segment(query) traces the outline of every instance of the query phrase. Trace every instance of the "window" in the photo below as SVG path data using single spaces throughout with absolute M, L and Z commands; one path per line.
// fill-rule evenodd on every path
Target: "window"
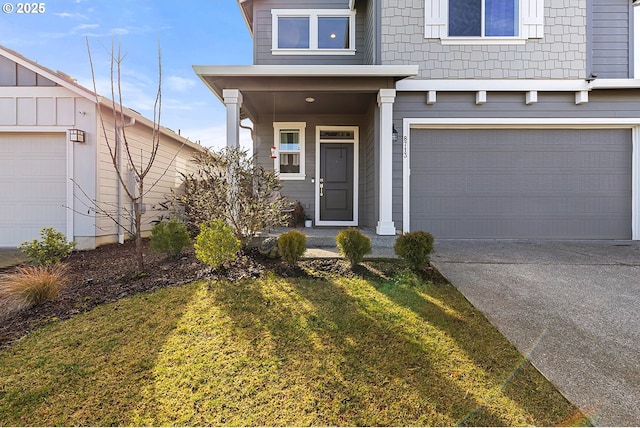
M 518 4 L 519 0 L 449 0 L 449 37 L 511 37 L 519 35 L 519 21 Z
M 274 169 L 279 175 L 281 179 L 305 179 L 305 133 L 306 123 L 302 122 L 274 122 Z
M 525 43 L 527 39 L 544 38 L 544 0 L 425 0 L 425 38 L 439 38 L 443 44 L 520 44 Z
M 291 10 L 273 9 L 272 14 L 272 54 L 312 54 L 316 55 L 329 54 L 355 54 L 355 11 L 345 10 Z

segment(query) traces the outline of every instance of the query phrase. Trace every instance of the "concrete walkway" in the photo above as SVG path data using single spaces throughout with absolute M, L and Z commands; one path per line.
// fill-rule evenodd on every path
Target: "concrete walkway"
M 549 379 L 553 382 L 568 399 L 582 409 L 596 425 L 615 426 L 640 426 L 640 242 L 618 241 L 576 242 L 438 241 L 431 261 L 477 308 Z
M 278 228 L 264 235 L 275 237 L 290 230 L 297 230 L 303 233 L 307 236 L 307 249 L 304 255 L 307 258 L 342 258 L 338 251 L 335 238 L 340 231 L 347 228 L 329 227 L 308 228 L 300 227 L 296 229 L 288 228 Z M 363 228 L 359 230 L 371 239 L 372 249 L 372 253 L 365 256 L 365 259 L 370 258 L 396 258 L 393 248 L 397 236 L 380 236 L 376 235 L 374 230 Z

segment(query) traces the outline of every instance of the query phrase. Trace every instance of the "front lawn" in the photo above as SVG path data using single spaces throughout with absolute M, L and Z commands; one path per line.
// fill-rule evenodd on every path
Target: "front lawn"
M 0 352 L 0 424 L 5 425 L 386 425 L 549 425 L 584 424 L 587 420 L 494 329 L 452 286 L 427 283 L 409 274 L 400 273 L 391 278 L 372 274 L 357 278 L 283 278 L 270 273 L 265 278 L 236 281 L 203 281 L 135 295 L 41 329 Z

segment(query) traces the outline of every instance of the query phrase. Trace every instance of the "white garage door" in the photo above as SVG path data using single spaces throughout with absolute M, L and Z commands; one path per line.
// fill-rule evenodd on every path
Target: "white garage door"
M 14 247 L 26 240 L 38 238 L 41 227 L 53 227 L 62 233 L 66 233 L 66 151 L 64 134 L 0 134 L 0 247 Z
M 555 130 L 437 130 L 417 129 L 411 131 L 411 155 L 410 200 L 411 230 L 427 230 L 437 238 L 556 239 L 631 239 L 631 158 L 632 142 L 631 131 L 626 129 Z

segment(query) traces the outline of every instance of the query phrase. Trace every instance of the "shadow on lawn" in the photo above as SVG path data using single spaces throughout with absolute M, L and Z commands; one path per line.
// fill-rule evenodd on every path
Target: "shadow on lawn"
M 260 287 L 259 283 L 213 288 L 215 300 L 237 327 L 235 333 L 248 343 L 255 343 L 256 337 L 270 337 L 274 346 L 270 353 L 279 361 L 278 372 L 280 386 L 296 384 L 296 395 L 278 404 L 282 409 L 291 408 L 291 413 L 282 412 L 279 419 L 270 419 L 254 414 L 255 418 L 241 423 L 264 425 L 450 425 L 454 424 L 499 426 L 519 424 L 549 424 L 549 421 L 531 419 L 525 412 L 515 415 L 501 414 L 503 404 L 510 401 L 498 387 L 504 382 L 504 375 L 484 372 L 491 386 L 476 382 L 477 389 L 466 389 L 464 380 L 447 363 L 451 346 L 461 346 L 453 335 L 453 343 L 437 344 L 439 340 L 448 341 L 444 336 L 436 338 L 435 344 L 424 344 L 418 334 L 426 332 L 438 336 L 444 334 L 426 318 L 415 320 L 415 331 L 405 330 L 403 314 L 394 303 L 376 292 L 369 282 L 358 280 L 323 282 L 293 279 L 278 280 L 277 289 Z M 519 400 L 513 407 L 525 407 Z M 253 409 L 258 415 L 262 409 Z
M 590 426 L 589 419 L 569 403 L 566 399 L 547 379 L 543 377 L 531 363 L 491 325 L 484 315 L 474 309 L 466 299 L 451 286 L 429 286 L 425 288 L 390 286 L 388 282 L 377 290 L 398 304 L 412 311 L 419 317 L 453 338 L 475 364 L 491 375 L 494 381 L 501 386 L 501 391 L 536 419 L 531 422 L 537 425 L 571 425 Z M 476 409 L 462 423 L 472 423 Z M 558 419 L 540 419 L 544 415 L 554 415 Z M 565 412 L 557 413 L 559 409 L 565 408 Z

